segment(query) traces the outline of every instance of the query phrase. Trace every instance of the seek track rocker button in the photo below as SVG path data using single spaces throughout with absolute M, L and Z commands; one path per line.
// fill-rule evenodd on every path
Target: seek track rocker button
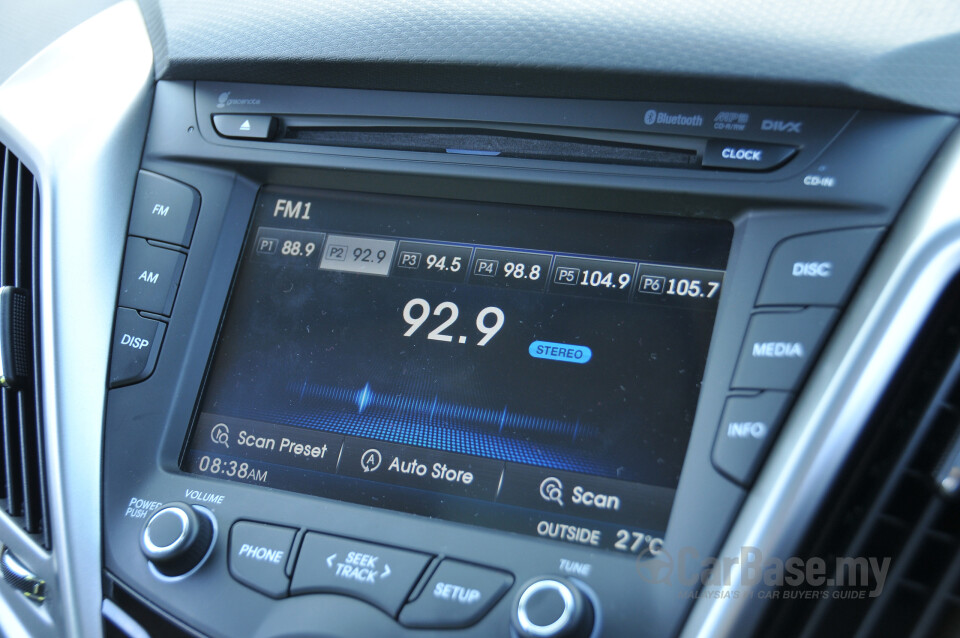
M 368 602 L 395 617 L 432 557 L 428 555 L 350 539 L 311 532 L 305 536 L 293 575 L 290 594 L 321 593 L 331 593 L 351 596 Z

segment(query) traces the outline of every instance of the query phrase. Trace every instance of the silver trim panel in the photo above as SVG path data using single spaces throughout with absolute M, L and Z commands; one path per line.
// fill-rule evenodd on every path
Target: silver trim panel
M 818 511 L 871 414 L 941 293 L 960 270 L 960 133 L 955 133 L 938 155 L 903 212 L 836 331 L 783 430 L 718 556 L 739 557 L 742 546 L 758 548 L 766 556 L 788 557 L 795 552 L 814 514 Z M 682 633 L 683 638 L 751 635 L 767 606 L 741 584 L 739 571 L 733 570 L 730 585 L 706 588 L 709 595 L 699 598 Z M 739 591 L 739 597 L 723 597 L 723 591 Z
M 16 608 L 21 623 L 29 623 L 29 635 L 96 636 L 101 634 L 100 480 L 102 428 L 109 352 L 121 258 L 130 205 L 148 120 L 153 81 L 153 53 L 137 3 L 127 0 L 95 16 L 50 45 L 0 86 L 0 137 L 37 176 L 41 191 L 40 285 L 41 289 L 44 430 L 52 553 L 46 556 L 22 534 L 7 538 L 7 526 L 0 523 L 3 540 L 50 584 L 51 596 L 42 608 L 48 616 L 40 622 Z M 0 592 L 0 631 L 15 636 L 20 629 L 3 607 L 16 604 Z

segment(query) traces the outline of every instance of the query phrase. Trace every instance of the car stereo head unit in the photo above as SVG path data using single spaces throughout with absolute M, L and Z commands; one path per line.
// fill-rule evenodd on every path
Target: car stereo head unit
M 665 531 L 693 421 L 732 235 L 728 222 L 265 187 L 261 193 L 183 465 L 186 471 L 610 549 L 623 537 L 660 538 Z
M 125 609 L 157 612 L 192 635 L 269 638 L 304 636 L 480 637 L 678 635 L 751 485 L 770 478 L 769 453 L 812 372 L 835 327 L 847 335 L 841 314 L 891 222 L 952 120 L 924 115 L 733 105 L 635 103 L 160 81 L 131 213 L 114 326 L 103 448 L 103 547 L 107 596 Z M 788 131 L 764 126 L 767 121 L 803 123 Z

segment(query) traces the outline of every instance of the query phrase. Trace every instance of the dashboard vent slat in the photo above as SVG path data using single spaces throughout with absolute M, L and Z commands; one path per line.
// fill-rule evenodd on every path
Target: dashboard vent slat
M 37 535 L 42 546 L 49 547 L 49 540 L 43 470 L 40 386 L 38 263 L 39 225 L 39 189 L 33 174 L 10 150 L 0 144 L 0 174 L 3 182 L 0 191 L 0 286 L 3 290 L 16 289 L 21 306 L 18 312 L 4 314 L 13 326 L 0 327 L 14 335 L 9 342 L 17 344 L 25 360 L 32 361 L 26 368 L 27 374 L 15 386 L 0 388 L 0 411 L 2 415 L 3 446 L 1 479 L 5 511 L 18 522 L 26 532 Z
M 836 556 L 891 558 L 880 596 L 852 600 L 833 595 L 837 588 L 824 587 L 816 596 L 796 597 L 770 606 L 763 634 L 807 638 L 909 636 L 924 638 L 957 635 L 960 606 L 960 499 L 946 495 L 937 479 L 960 433 L 960 324 L 955 320 L 960 308 L 960 277 L 947 288 L 872 418 L 855 454 L 823 512 L 811 525 L 811 534 L 800 556 L 825 558 L 828 563 Z

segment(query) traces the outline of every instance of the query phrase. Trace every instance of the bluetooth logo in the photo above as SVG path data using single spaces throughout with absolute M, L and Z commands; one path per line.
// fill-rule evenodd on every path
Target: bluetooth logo
M 553 477 L 548 477 L 541 482 L 539 489 L 541 498 L 548 502 L 556 502 L 562 507 L 564 504 L 562 500 L 563 492 L 563 485 L 559 478 Z

